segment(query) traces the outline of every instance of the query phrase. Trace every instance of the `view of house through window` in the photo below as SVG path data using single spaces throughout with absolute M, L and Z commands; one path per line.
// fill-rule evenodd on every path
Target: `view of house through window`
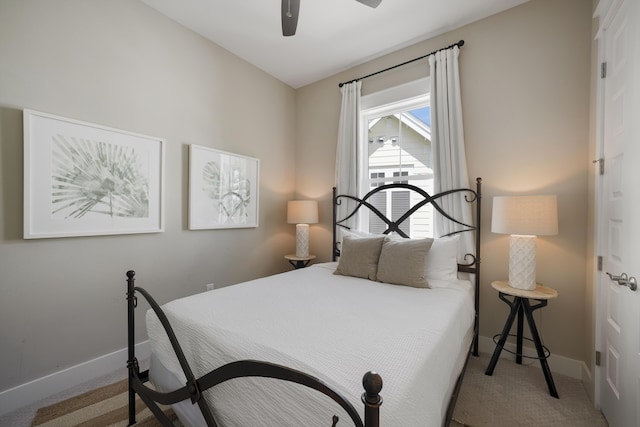
M 362 194 L 380 185 L 392 183 L 406 183 L 419 186 L 432 195 L 433 183 L 431 148 L 429 99 L 426 95 L 416 99 L 401 101 L 362 111 L 362 123 L 366 128 L 363 134 L 363 149 L 360 153 L 367 153 L 367 158 L 363 163 L 367 171 L 361 171 Z M 410 200 L 411 192 L 400 188 L 377 193 L 372 200 L 373 204 L 389 218 L 396 220 L 414 204 L 416 200 Z M 400 228 L 408 235 L 413 238 L 433 237 L 433 214 L 431 204 L 421 209 L 408 220 L 402 223 Z M 374 214 L 369 214 L 369 218 L 361 218 L 365 229 L 372 233 L 382 233 L 387 226 Z

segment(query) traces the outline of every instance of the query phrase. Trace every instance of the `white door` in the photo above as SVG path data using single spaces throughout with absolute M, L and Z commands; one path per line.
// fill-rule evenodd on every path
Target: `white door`
M 603 257 L 603 267 L 599 277 L 598 304 L 599 339 L 598 347 L 601 352 L 601 365 L 598 378 L 601 408 L 611 427 L 640 427 L 640 291 L 631 290 L 629 281 L 611 279 L 607 273 L 616 276 L 626 275 L 631 278 L 640 278 L 640 155 L 638 147 L 640 143 L 640 96 L 638 88 L 640 54 L 638 33 L 640 8 L 637 0 L 601 0 L 600 15 L 600 56 L 606 63 L 606 77 L 601 80 L 602 134 L 601 156 L 604 160 L 604 174 L 600 176 L 598 199 L 599 206 L 598 227 L 600 232 L 598 244 L 600 253 Z

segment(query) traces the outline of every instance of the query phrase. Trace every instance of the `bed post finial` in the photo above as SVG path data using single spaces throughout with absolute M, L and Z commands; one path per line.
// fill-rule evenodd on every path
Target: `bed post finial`
M 130 270 L 126 272 L 127 280 L 127 305 L 128 327 L 128 359 L 127 363 L 128 371 L 128 384 L 129 382 L 128 399 L 129 425 L 133 425 L 136 423 L 135 400 L 135 392 L 133 386 L 133 379 L 137 374 L 139 369 L 135 353 L 135 315 L 134 311 L 136 306 L 136 300 L 134 284 L 135 282 L 135 271 Z
M 382 403 L 382 398 L 379 394 L 382 388 L 383 384 L 381 376 L 377 372 L 368 371 L 363 377 L 362 381 L 365 392 L 362 396 L 362 400 L 365 405 L 365 427 L 379 427 L 379 410 Z

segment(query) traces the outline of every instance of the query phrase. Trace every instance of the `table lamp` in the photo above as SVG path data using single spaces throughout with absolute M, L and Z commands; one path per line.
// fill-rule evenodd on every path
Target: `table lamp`
M 492 233 L 510 234 L 509 265 L 509 286 L 519 289 L 532 290 L 536 288 L 536 236 L 554 235 L 558 234 L 557 202 L 557 195 L 538 195 L 536 196 L 499 196 L 493 198 Z
M 309 256 L 309 224 L 313 224 L 318 222 L 318 206 L 317 201 L 297 200 L 297 201 L 288 201 L 287 218 L 287 222 L 290 224 L 296 224 L 296 257 L 304 258 Z

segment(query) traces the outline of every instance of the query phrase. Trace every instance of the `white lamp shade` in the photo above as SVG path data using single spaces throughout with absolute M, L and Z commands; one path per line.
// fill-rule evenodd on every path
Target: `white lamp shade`
M 503 234 L 534 235 L 538 236 L 558 234 L 557 199 L 557 195 L 539 195 L 535 196 L 498 196 L 493 198 L 492 232 Z
M 288 201 L 287 218 L 287 222 L 290 224 L 313 224 L 318 222 L 318 206 L 317 201 L 302 200 Z

